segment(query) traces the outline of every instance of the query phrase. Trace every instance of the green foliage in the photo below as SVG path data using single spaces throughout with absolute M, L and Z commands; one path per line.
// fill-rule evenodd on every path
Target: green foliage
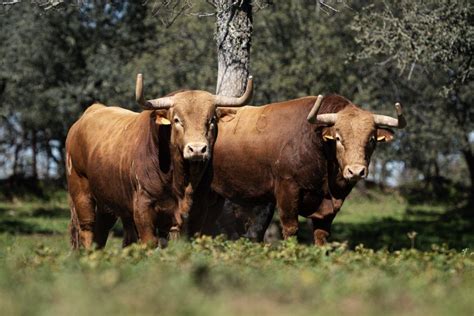
M 401 146 L 405 148 L 402 158 L 408 166 L 420 170 L 426 179 L 438 179 L 442 176 L 451 177 L 450 172 L 442 172 L 458 164 L 462 156 L 470 174 L 471 188 L 474 184 L 474 160 L 471 135 L 474 130 L 474 109 L 472 105 L 474 100 L 472 74 L 473 70 L 472 61 L 474 50 L 474 28 L 472 24 L 473 4 L 468 1 L 458 0 L 456 1 L 400 1 L 395 4 L 371 5 L 359 13 L 352 26 L 358 34 L 355 39 L 360 46 L 356 55 L 361 59 L 372 62 L 373 79 L 389 87 L 389 89 L 379 89 L 379 94 L 386 97 L 391 96 L 407 103 L 406 110 L 408 122 L 407 135 L 402 138 Z
M 471 182 L 465 176 L 467 169 L 474 176 L 474 156 L 470 138 L 473 130 L 472 43 L 472 4 L 467 1 L 404 1 L 391 4 L 379 1 L 370 6 L 364 1 L 326 1 L 335 11 L 317 1 L 254 1 L 251 67 L 256 82 L 253 104 L 263 104 L 309 95 L 339 93 L 365 108 L 393 116 L 393 102 L 402 101 L 408 122 L 407 130 L 397 131 L 394 143 L 379 146 L 373 159 L 383 166 L 392 161 L 399 162 L 400 182 L 446 178 L 459 188 L 467 188 Z M 159 97 L 176 90 L 189 88 L 215 91 L 217 70 L 215 33 L 215 11 L 208 1 L 151 1 L 146 3 L 126 1 L 64 3 L 45 11 L 43 7 L 24 2 L 0 9 L 0 26 L 9 32 L 0 33 L 0 53 L 3 57 L 0 66 L 0 166 L 4 177 L 14 173 L 19 176 L 33 176 L 34 157 L 38 156 L 37 167 L 40 175 L 63 175 L 64 157 L 64 142 L 68 128 L 92 102 L 96 101 L 138 110 L 133 97 L 136 72 L 144 73 L 145 95 L 149 98 Z M 382 167 L 381 174 L 389 173 Z
M 472 309 L 474 256 L 470 251 L 458 252 L 442 247 L 434 247 L 431 251 L 404 250 L 395 252 L 375 251 L 359 246 L 352 252 L 341 246 L 318 248 L 299 245 L 292 239 L 273 246 L 252 243 L 245 240 L 230 242 L 221 239 L 199 238 L 190 243 L 172 243 L 167 249 L 154 251 L 137 245 L 121 250 L 117 244 L 105 251 L 69 253 L 62 238 L 53 237 L 36 239 L 3 235 L 0 239 L 0 309 L 4 315 L 81 313 L 98 315 L 104 313 L 133 314 L 239 315 L 243 313 L 281 315 L 290 313 L 298 315 L 350 314 L 421 314 L 442 315 L 448 313 L 468 316 Z
M 330 244 L 322 249 L 298 243 L 295 239 L 268 244 L 253 243 L 247 240 L 228 241 L 220 237 L 215 239 L 203 237 L 188 241 L 169 242 L 169 248 L 156 250 L 136 245 L 121 250 L 121 239 L 111 237 L 105 250 L 72 252 L 68 244 L 67 228 L 69 212 L 64 191 L 48 202 L 34 201 L 17 201 L 13 203 L 0 203 L 0 311 L 2 315 L 39 314 L 145 314 L 222 315 L 261 314 L 282 315 L 367 314 L 371 315 L 390 314 L 471 315 L 474 299 L 474 230 L 472 222 L 459 217 L 459 213 L 446 212 L 443 206 L 410 206 L 394 192 L 388 193 L 369 191 L 366 197 L 356 196 L 349 199 L 336 219 Z

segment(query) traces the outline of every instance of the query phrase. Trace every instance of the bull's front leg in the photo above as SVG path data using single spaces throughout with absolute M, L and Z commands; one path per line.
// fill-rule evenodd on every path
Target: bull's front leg
M 276 192 L 276 196 L 277 206 L 279 210 L 279 214 L 280 220 L 282 227 L 282 231 L 284 239 L 288 239 L 289 237 L 296 236 L 298 231 L 298 201 L 299 197 L 297 184 L 289 180 L 283 180 L 278 183 L 278 186 Z
M 152 201 L 148 198 L 144 192 L 137 192 L 134 200 L 134 204 L 133 217 L 140 242 L 140 243 L 149 245 L 149 246 L 157 248 L 158 244 L 158 239 L 156 235 L 156 213 L 153 206 Z
M 331 226 L 334 219 L 339 209 L 342 204 L 342 202 L 339 203 L 330 198 L 324 198 L 319 208 L 316 212 L 309 216 L 311 218 L 313 226 L 313 234 L 314 242 L 316 246 L 322 246 L 326 244 L 327 240 L 331 233 Z

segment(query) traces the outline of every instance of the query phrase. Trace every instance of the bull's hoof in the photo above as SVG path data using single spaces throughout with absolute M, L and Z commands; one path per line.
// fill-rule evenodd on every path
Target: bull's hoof
M 320 229 L 316 229 L 314 232 L 314 242 L 316 246 L 321 246 L 319 247 L 326 245 L 329 234 L 328 232 Z
M 168 245 L 168 240 L 165 238 L 159 238 L 159 248 L 158 246 L 157 250 L 161 248 L 162 249 L 166 248 Z
M 170 231 L 169 235 L 169 239 L 172 240 L 178 240 L 180 237 L 180 231 L 177 229 L 173 229 L 173 227 Z

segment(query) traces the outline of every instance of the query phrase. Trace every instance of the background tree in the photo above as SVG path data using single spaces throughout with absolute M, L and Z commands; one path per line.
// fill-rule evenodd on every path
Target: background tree
M 407 129 L 398 133 L 395 143 L 379 147 L 373 159 L 371 172 L 375 180 L 387 183 L 414 182 L 417 187 L 421 178 L 427 189 L 438 187 L 436 195 L 453 197 L 445 187 L 461 189 L 469 184 L 466 174 L 472 159 L 472 47 L 471 4 L 466 1 L 435 2 L 403 1 L 392 6 L 381 1 L 369 6 L 367 1 L 240 1 L 201 1 L 176 0 L 139 2 L 121 1 L 96 2 L 86 1 L 70 3 L 55 1 L 53 6 L 31 4 L 24 1 L 0 8 L 1 41 L 0 86 L 0 176 L 51 177 L 62 176 L 64 142 L 68 128 L 93 101 L 136 109 L 133 98 L 133 89 L 136 72 L 144 72 L 147 95 L 158 97 L 178 89 L 188 88 L 203 89 L 231 95 L 241 94 L 249 71 L 255 75 L 256 86 L 253 104 L 264 104 L 307 95 L 339 93 L 368 109 L 387 114 L 393 114 L 393 102 L 402 101 L 410 124 Z
M 463 157 L 469 174 L 471 203 L 474 198 L 474 161 L 472 139 L 474 124 L 472 65 L 474 34 L 472 20 L 473 4 L 468 1 L 400 1 L 396 6 L 385 3 L 382 7 L 370 6 L 360 12 L 353 28 L 358 32 L 357 40 L 360 45 L 359 58 L 373 61 L 374 65 L 373 70 L 378 81 L 386 82 L 393 89 L 379 89 L 381 95 L 388 96 L 393 95 L 400 99 L 407 100 L 407 106 L 409 125 L 401 145 L 409 149 L 402 158 L 408 166 L 420 170 L 426 179 L 439 180 L 441 176 L 450 177 L 443 169 L 442 165 L 456 160 L 459 155 Z
M 236 1 L 232 0 L 213 0 L 216 12 L 216 38 L 218 66 L 216 94 L 232 96 L 240 96 L 245 90 L 246 83 L 249 73 L 251 39 L 252 31 L 252 7 L 251 0 Z

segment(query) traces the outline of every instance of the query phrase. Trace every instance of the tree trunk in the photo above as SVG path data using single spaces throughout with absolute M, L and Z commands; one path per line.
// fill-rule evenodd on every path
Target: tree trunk
M 33 180 L 37 180 L 38 178 L 37 159 L 38 152 L 37 143 L 37 137 L 36 132 L 34 129 L 32 132 L 31 147 L 32 145 L 32 176 Z
M 469 203 L 470 205 L 474 205 L 474 155 L 472 151 L 473 150 L 464 150 L 462 151 L 468 167 L 470 179 Z
M 51 151 L 49 144 L 50 143 L 46 140 L 44 144 L 44 148 L 46 148 L 46 164 L 45 173 L 45 177 L 47 180 L 51 179 L 50 175 L 51 169 L 51 163 L 53 159 Z
M 13 174 L 13 177 L 16 179 L 19 173 L 19 155 L 21 148 L 21 144 L 16 144 L 14 154 Z
M 243 0 L 239 1 L 231 0 L 215 0 L 216 12 L 217 19 L 216 24 L 216 35 L 218 54 L 218 75 L 216 93 L 220 95 L 233 96 L 240 96 L 245 90 L 249 70 L 252 24 L 252 9 L 251 0 Z

